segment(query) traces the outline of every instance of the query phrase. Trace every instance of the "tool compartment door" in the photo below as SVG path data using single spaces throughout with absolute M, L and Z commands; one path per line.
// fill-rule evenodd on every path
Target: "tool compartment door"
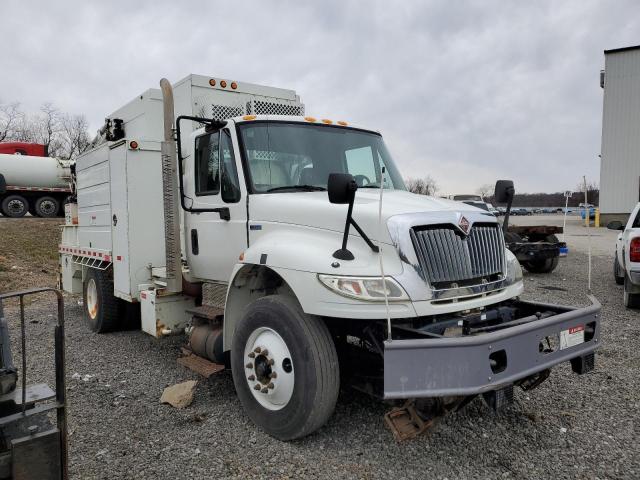
M 131 286 L 129 270 L 129 233 L 128 226 L 129 222 L 128 215 L 127 167 L 126 158 L 126 143 L 123 143 L 110 150 L 111 221 L 112 229 L 112 252 L 114 291 L 116 296 L 128 298 L 131 293 Z

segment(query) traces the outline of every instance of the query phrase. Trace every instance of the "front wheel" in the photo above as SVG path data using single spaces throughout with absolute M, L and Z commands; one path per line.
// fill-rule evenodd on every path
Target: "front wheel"
M 326 325 L 319 319 L 305 314 L 295 300 L 285 296 L 275 295 L 262 298 L 249 305 L 244 316 L 236 325 L 231 353 L 232 374 L 237 394 L 246 412 L 253 421 L 268 434 L 278 439 L 286 441 L 306 436 L 324 425 L 333 412 L 338 396 L 340 381 L 338 359 L 334 344 Z

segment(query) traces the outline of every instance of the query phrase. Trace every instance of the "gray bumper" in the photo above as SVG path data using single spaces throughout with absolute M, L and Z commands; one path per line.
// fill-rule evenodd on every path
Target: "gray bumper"
M 384 397 L 388 399 L 473 395 L 497 389 L 569 360 L 592 353 L 600 345 L 600 303 L 590 295 L 591 306 L 578 309 L 571 308 L 550 317 L 476 336 L 428 339 L 393 340 L 385 342 L 384 361 Z M 541 353 L 538 345 L 546 336 L 558 337 L 561 332 L 582 325 L 593 333 L 585 334 L 585 342 L 561 349 L 559 344 L 555 352 Z M 495 374 L 491 367 L 490 357 L 495 352 L 507 360 L 505 369 Z

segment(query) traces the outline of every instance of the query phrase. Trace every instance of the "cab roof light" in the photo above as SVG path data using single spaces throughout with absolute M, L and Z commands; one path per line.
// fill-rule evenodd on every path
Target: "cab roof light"
M 305 119 L 305 120 L 309 122 L 316 122 L 316 118 L 308 116 L 303 118 Z
M 257 118 L 256 115 L 246 115 L 242 117 L 243 120 L 247 120 L 248 121 L 253 120 Z
M 213 87 L 217 86 L 216 85 L 216 80 L 214 79 L 210 79 L 209 81 L 209 85 Z
M 333 124 L 333 121 L 329 119 L 322 119 L 321 122 L 325 124 Z
M 342 120 L 338 121 L 337 120 L 337 124 L 341 125 L 342 126 L 346 126 L 349 124 L 345 121 L 340 121 Z
M 228 83 L 224 80 L 222 80 L 220 81 L 220 85 L 222 88 L 226 88 L 227 84 Z
M 238 86 L 236 82 L 232 82 L 230 86 L 231 86 L 231 88 L 235 90 L 236 88 L 237 90 L 237 86 Z

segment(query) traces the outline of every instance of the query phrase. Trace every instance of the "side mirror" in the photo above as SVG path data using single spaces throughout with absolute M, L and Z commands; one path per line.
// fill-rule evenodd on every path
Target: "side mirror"
M 509 180 L 499 180 L 496 182 L 494 196 L 496 203 L 507 203 L 512 200 L 515 194 L 515 190 L 514 186 L 513 181 Z
M 615 220 L 610 222 L 607 225 L 607 229 L 614 230 L 624 230 L 625 226 L 622 222 Z
M 330 202 L 336 204 L 350 204 L 354 199 L 356 191 L 358 187 L 356 182 L 351 174 L 339 173 L 332 173 L 329 175 L 327 189 Z

